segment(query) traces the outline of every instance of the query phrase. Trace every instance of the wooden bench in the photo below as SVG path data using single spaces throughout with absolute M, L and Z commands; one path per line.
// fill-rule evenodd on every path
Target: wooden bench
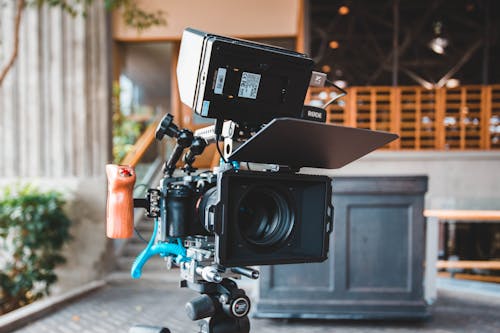
M 500 222 L 500 210 L 425 210 L 424 215 L 429 218 L 436 218 L 442 221 L 469 222 L 484 222 L 488 221 L 493 222 Z
M 496 270 L 500 270 L 500 261 L 496 260 L 486 261 L 475 260 L 471 261 L 454 261 L 438 260 L 436 267 L 439 269 L 477 269 Z
M 470 269 L 474 268 L 483 269 L 499 269 L 500 261 L 437 261 L 438 253 L 438 245 L 439 223 L 445 221 L 452 221 L 456 223 L 460 223 L 465 222 L 469 223 L 474 222 L 488 222 L 495 223 L 500 222 L 500 210 L 425 210 L 423 215 L 427 217 L 426 230 L 426 259 L 425 282 L 425 298 L 430 304 L 437 298 L 437 285 L 436 287 L 438 273 L 436 268 L 455 268 Z
M 482 275 L 475 274 L 461 273 L 439 272 L 437 277 L 448 278 L 452 278 L 464 280 L 470 280 L 483 282 L 487 282 L 500 283 L 500 276 Z
M 489 282 L 500 283 L 500 276 L 483 275 L 473 274 L 461 272 L 453 271 L 456 270 L 477 269 L 490 270 L 500 270 L 500 260 L 483 261 L 485 260 L 473 260 L 453 261 L 439 260 L 436 265 L 437 269 L 445 269 L 450 271 L 443 272 L 439 272 L 438 275 L 440 277 L 444 277 L 457 279 L 472 280 L 476 281 Z

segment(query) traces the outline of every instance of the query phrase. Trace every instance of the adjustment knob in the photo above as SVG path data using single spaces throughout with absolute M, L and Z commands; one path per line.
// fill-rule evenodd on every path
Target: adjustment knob
M 250 302 L 249 298 L 245 295 L 239 295 L 237 296 L 232 298 L 229 302 L 229 304 L 225 304 L 223 305 L 223 309 L 228 315 L 233 317 L 234 318 L 240 318 L 244 317 L 249 313 L 250 309 Z
M 213 300 L 207 295 L 202 295 L 186 303 L 185 309 L 189 318 L 194 321 L 205 318 L 213 316 L 215 313 L 215 306 Z
M 172 115 L 167 113 L 162 119 L 157 128 L 155 132 L 155 136 L 157 140 L 161 141 L 165 135 L 169 136 L 170 137 L 177 137 L 179 134 L 179 130 L 177 126 L 173 123 L 173 117 Z

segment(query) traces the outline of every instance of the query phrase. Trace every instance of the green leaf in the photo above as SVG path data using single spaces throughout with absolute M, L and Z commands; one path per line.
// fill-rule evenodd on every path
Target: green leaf
M 56 266 L 65 262 L 61 249 L 70 238 L 69 230 L 71 223 L 63 209 L 65 203 L 60 193 L 54 191 L 42 192 L 30 185 L 25 186 L 7 187 L 0 198 L 0 237 L 10 240 L 4 243 L 0 250 L 11 255 L 1 268 L 0 279 L 0 314 L 32 302 L 49 293 L 51 285 L 57 281 L 57 277 L 53 270 Z M 36 291 L 41 287 L 43 291 Z

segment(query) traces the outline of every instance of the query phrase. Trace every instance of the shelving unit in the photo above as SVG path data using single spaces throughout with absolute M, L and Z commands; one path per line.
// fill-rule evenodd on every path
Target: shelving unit
M 400 134 L 400 140 L 389 144 L 385 149 L 396 150 L 487 150 L 500 149 L 500 85 L 475 86 L 463 86 L 451 89 L 444 88 L 429 90 L 421 87 L 413 86 L 388 87 L 384 86 L 354 87 L 348 88 L 348 95 L 340 100 L 337 104 L 331 105 L 327 108 L 328 122 L 361 128 L 394 132 Z M 307 103 L 323 104 L 337 93 L 334 88 L 311 88 L 308 94 Z

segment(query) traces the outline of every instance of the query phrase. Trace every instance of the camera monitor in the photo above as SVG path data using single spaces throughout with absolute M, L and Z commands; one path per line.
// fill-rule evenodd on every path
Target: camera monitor
M 278 117 L 299 117 L 310 80 L 313 63 L 311 59 L 300 53 L 267 45 L 210 34 L 189 28 L 183 33 L 177 69 L 179 91 L 182 102 L 193 109 L 199 115 L 209 118 L 221 119 L 253 124 L 261 124 Z

